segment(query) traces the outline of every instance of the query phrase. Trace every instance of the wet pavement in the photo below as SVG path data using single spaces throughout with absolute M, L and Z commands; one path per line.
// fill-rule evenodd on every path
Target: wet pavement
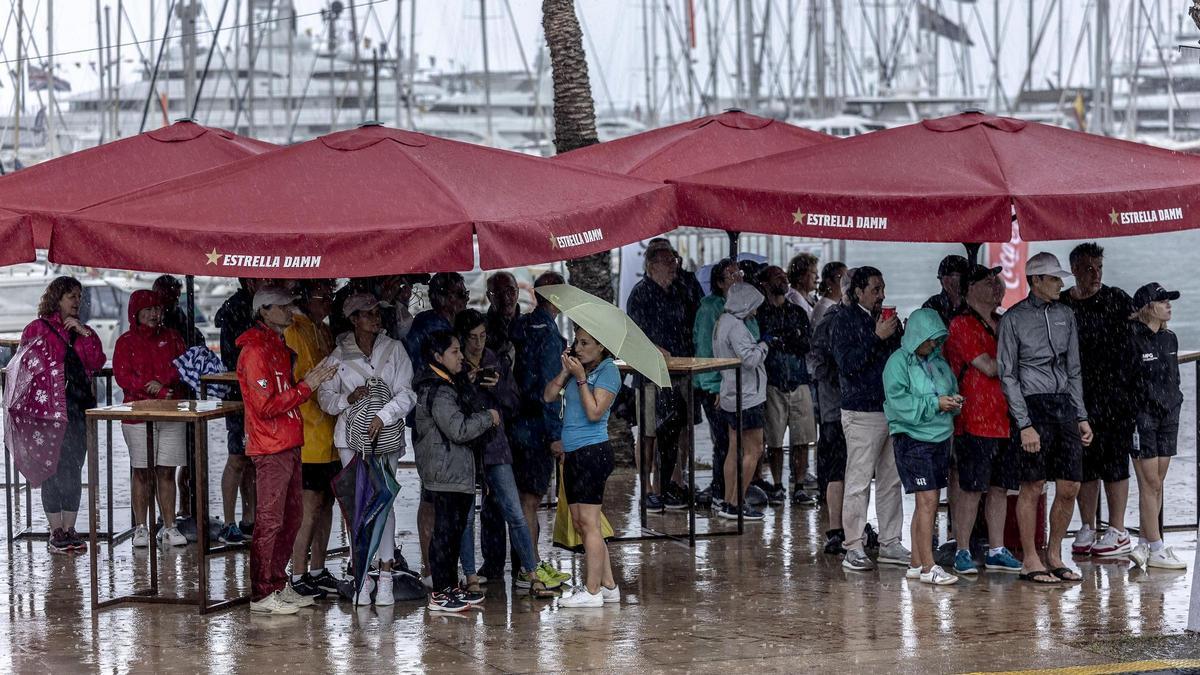
M 0 613 L 0 671 L 105 672 L 554 672 L 586 670 L 641 672 L 800 672 L 837 669 L 842 672 L 962 672 L 1064 667 L 1137 660 L 1136 650 L 1117 657 L 1088 646 L 1100 641 L 1178 634 L 1186 627 L 1191 572 L 1129 570 L 1127 560 L 1075 560 L 1085 576 L 1083 583 L 1036 588 L 1008 574 L 986 573 L 950 587 L 934 588 L 904 579 L 904 567 L 886 567 L 871 573 L 848 572 L 822 550 L 827 523 L 822 509 L 783 507 L 768 510 L 765 523 L 747 524 L 745 535 L 699 540 L 694 550 L 673 540 L 611 544 L 612 563 L 623 597 L 621 605 L 594 609 L 559 608 L 556 601 L 532 600 L 504 584 L 489 585 L 483 608 L 452 617 L 430 615 L 418 601 L 387 608 L 356 608 L 333 600 L 290 617 L 253 616 L 245 606 L 201 618 L 193 606 L 125 605 L 91 614 L 87 557 L 51 556 L 42 540 L 23 538 L 0 547 L 0 586 L 9 602 Z M 1167 522 L 1195 522 L 1194 400 L 1190 369 L 1184 369 L 1186 401 L 1179 456 L 1168 481 Z M 100 544 L 100 598 L 129 593 L 148 584 L 148 552 L 132 549 L 128 539 L 112 550 Z M 605 511 L 619 535 L 638 535 L 636 472 L 621 468 L 609 482 Z M 415 522 L 418 490 L 415 469 L 401 469 L 402 492 L 396 504 L 400 545 L 410 565 L 420 565 Z M 195 595 L 198 559 L 193 545 L 160 556 L 160 584 L 165 594 Z M 211 597 L 231 597 L 248 591 L 248 553 L 238 552 L 211 557 Z M 118 530 L 129 524 L 128 463 L 119 428 L 114 428 L 114 501 Z M 225 461 L 223 423 L 210 425 L 210 500 L 213 514 L 220 514 L 219 476 Z M 541 554 L 565 570 L 581 576 L 582 559 L 548 545 L 553 513 L 543 512 Z M 648 516 L 651 528 L 686 534 L 685 511 Z M 1168 535 L 1168 542 L 1190 565 L 1197 543 L 1195 530 Z M 697 462 L 706 466 L 711 453 L 703 426 L 697 428 Z M 699 531 L 736 529 L 701 512 L 697 520 Z M 33 529 L 46 528 L 34 491 Z M 906 498 L 905 544 L 913 504 Z M 338 523 L 331 546 L 345 541 Z M 697 485 L 708 484 L 708 471 L 699 471 Z M 1134 497 L 1127 522 L 1137 523 Z M 333 558 L 330 567 L 340 572 L 342 558 Z M 945 539 L 944 512 L 938 526 Z

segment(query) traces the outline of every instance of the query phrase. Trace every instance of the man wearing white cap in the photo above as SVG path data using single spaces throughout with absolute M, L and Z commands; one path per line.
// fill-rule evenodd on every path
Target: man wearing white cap
M 1077 329 L 1073 310 L 1058 301 L 1065 278 L 1070 276 L 1051 253 L 1043 252 L 1031 257 L 1026 266 L 1030 295 L 1012 307 L 1000 320 L 998 332 L 998 354 L 999 374 L 1011 414 L 1019 431 L 1018 471 L 1021 487 L 1017 511 L 1023 554 L 1022 579 L 1035 583 L 1054 584 L 1081 580 L 1080 573 L 1063 565 L 1060 548 L 1074 510 L 1074 503 L 1082 477 L 1082 447 L 1091 443 L 1092 434 L 1083 397 Z M 1055 497 L 1050 514 L 1050 531 L 1045 565 L 1039 558 L 1035 541 L 1037 501 L 1047 480 L 1055 480 Z
M 237 363 L 238 380 L 244 403 L 247 438 L 246 453 L 255 465 L 258 497 L 257 524 L 251 548 L 252 612 L 273 614 L 293 614 L 300 607 L 313 605 L 313 597 L 297 594 L 288 583 L 286 569 L 302 519 L 302 477 L 301 450 L 304 432 L 300 406 L 312 396 L 314 390 L 333 375 L 334 367 L 323 362 L 312 368 L 298 385 L 294 382 L 291 350 L 284 344 L 283 333 L 293 321 L 295 301 L 291 293 L 276 286 L 263 286 L 255 292 L 252 302 L 254 325 L 236 340 L 241 351 Z

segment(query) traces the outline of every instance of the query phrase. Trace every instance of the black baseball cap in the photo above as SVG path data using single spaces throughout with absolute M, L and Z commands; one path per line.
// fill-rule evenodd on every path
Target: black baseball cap
M 970 267 L 968 271 L 962 275 L 962 280 L 965 287 L 969 287 L 973 283 L 980 281 L 999 274 L 1004 270 L 1001 266 L 989 267 L 977 264 Z
M 939 264 L 937 276 L 940 278 L 952 274 L 956 274 L 965 275 L 970 269 L 970 264 L 965 257 L 958 255 L 947 255 Z
M 1168 300 L 1177 300 L 1182 294 L 1178 291 L 1168 291 L 1159 284 L 1154 281 L 1143 286 L 1136 291 L 1134 298 L 1134 305 L 1139 309 L 1152 302 Z

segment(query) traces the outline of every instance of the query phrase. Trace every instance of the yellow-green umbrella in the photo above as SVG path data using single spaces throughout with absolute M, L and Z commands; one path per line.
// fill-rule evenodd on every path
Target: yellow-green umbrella
M 665 359 L 659 350 L 636 324 L 619 308 L 597 297 L 570 285 L 548 285 L 536 289 L 538 293 L 555 305 L 562 313 L 586 331 L 618 358 L 661 387 L 670 387 L 670 379 Z

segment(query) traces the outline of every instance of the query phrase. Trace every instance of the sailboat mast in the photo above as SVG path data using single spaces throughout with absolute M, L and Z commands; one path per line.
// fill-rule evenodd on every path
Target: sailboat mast
M 490 66 L 489 58 L 487 22 L 487 13 L 486 0 L 480 0 L 480 24 L 482 43 L 484 78 L 485 113 L 486 123 L 486 136 L 489 144 L 494 143 L 491 95 Z
M 55 128 L 56 94 L 56 81 L 54 55 L 54 0 L 47 0 L 47 67 L 49 76 L 48 99 L 48 107 L 45 119 L 45 125 L 50 156 L 55 157 L 58 153 L 57 137 Z

